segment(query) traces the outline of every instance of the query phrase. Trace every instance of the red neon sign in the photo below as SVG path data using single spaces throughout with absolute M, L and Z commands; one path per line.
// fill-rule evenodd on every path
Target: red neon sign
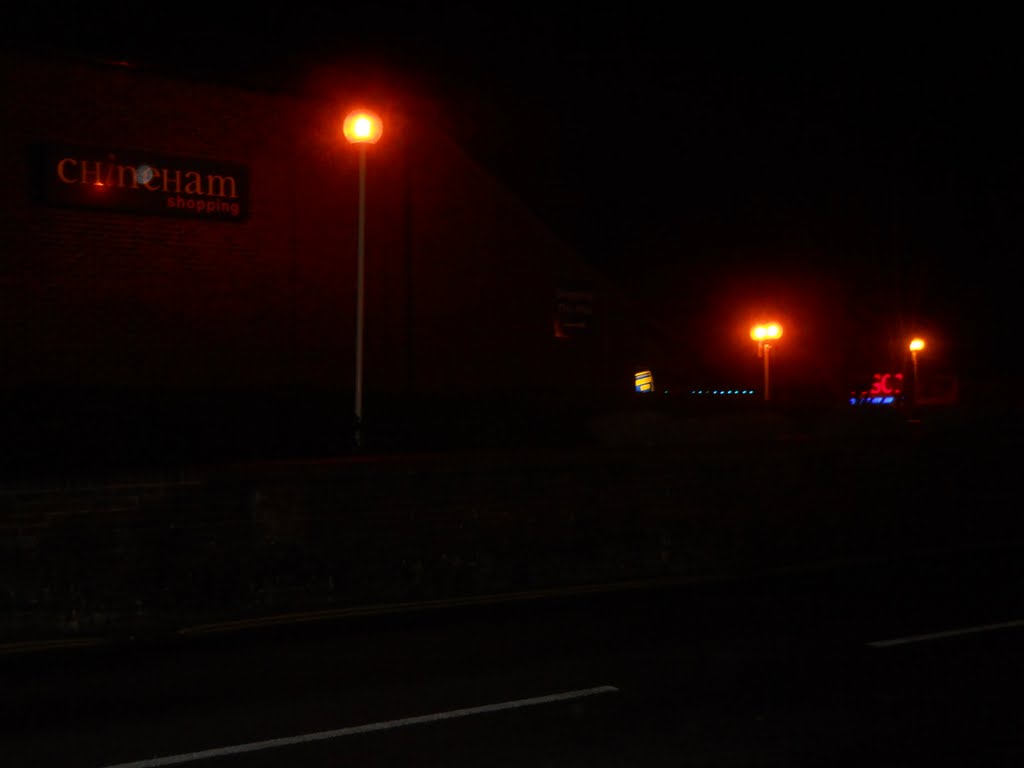
M 902 385 L 903 373 L 887 374 L 881 374 L 877 373 L 873 375 L 871 387 L 868 394 L 871 396 L 897 396 L 902 394 Z
M 873 404 L 892 405 L 903 396 L 903 373 L 874 373 L 869 388 L 851 393 L 851 404 Z

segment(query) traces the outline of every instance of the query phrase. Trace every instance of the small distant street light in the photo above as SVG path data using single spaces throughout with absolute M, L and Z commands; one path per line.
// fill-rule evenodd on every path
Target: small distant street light
M 358 209 L 356 301 L 355 373 L 354 418 L 354 442 L 357 449 L 362 445 L 363 349 L 365 249 L 365 218 L 366 196 L 365 188 L 366 166 L 366 144 L 376 144 L 382 133 L 382 121 L 374 112 L 360 108 L 349 113 L 343 122 L 343 134 L 349 142 L 358 146 L 359 152 Z
M 914 406 L 918 403 L 920 396 L 920 392 L 918 370 L 918 352 L 925 348 L 925 341 L 918 337 L 914 337 L 909 344 L 909 349 L 911 353 L 913 378 L 913 394 Z
M 770 352 L 772 348 L 771 342 L 780 338 L 782 334 L 782 327 L 776 321 L 751 327 L 750 338 L 757 342 L 758 357 L 764 360 L 764 401 L 769 401 L 771 397 L 770 380 Z

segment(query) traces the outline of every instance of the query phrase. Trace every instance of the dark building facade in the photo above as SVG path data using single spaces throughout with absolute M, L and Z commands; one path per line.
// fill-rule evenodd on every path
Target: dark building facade
M 179 456 L 329 452 L 346 448 L 353 415 L 359 153 L 341 135 L 342 120 L 357 95 L 343 86 L 301 94 L 216 84 L 99 62 L 5 53 L 0 78 L 5 117 L 0 128 L 0 168 L 6 181 L 0 192 L 0 331 L 3 341 L 2 381 L 8 454 L 46 456 L 100 445 L 141 446 Z M 430 106 L 391 92 L 378 109 L 384 121 L 383 138 L 366 151 L 364 421 L 367 432 L 426 447 L 450 427 L 466 436 L 496 428 L 495 413 L 514 424 L 597 405 L 631 387 L 633 360 L 614 339 L 631 323 L 628 311 L 609 321 L 616 306 L 608 285 L 499 182 L 486 173 L 435 126 Z

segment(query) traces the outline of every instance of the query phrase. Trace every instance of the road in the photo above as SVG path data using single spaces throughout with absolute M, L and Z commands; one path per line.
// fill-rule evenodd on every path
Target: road
M 762 573 L 729 580 L 576 594 L 217 632 L 191 631 L 161 640 L 0 656 L 4 767 L 118 768 L 173 765 L 243 768 L 279 766 L 797 766 L 1019 765 L 1024 757 L 1024 655 L 1024 577 L 1018 548 L 1008 547 Z

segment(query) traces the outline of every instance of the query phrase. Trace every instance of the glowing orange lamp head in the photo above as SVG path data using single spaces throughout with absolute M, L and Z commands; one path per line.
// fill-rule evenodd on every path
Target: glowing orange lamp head
M 351 112 L 345 118 L 343 125 L 343 134 L 350 143 L 375 144 L 380 139 L 382 132 L 382 122 L 379 116 L 371 110 L 359 109 Z
M 760 325 L 752 327 L 750 333 L 751 339 L 761 343 L 767 341 L 775 340 L 781 337 L 782 333 L 782 327 L 776 322 Z

